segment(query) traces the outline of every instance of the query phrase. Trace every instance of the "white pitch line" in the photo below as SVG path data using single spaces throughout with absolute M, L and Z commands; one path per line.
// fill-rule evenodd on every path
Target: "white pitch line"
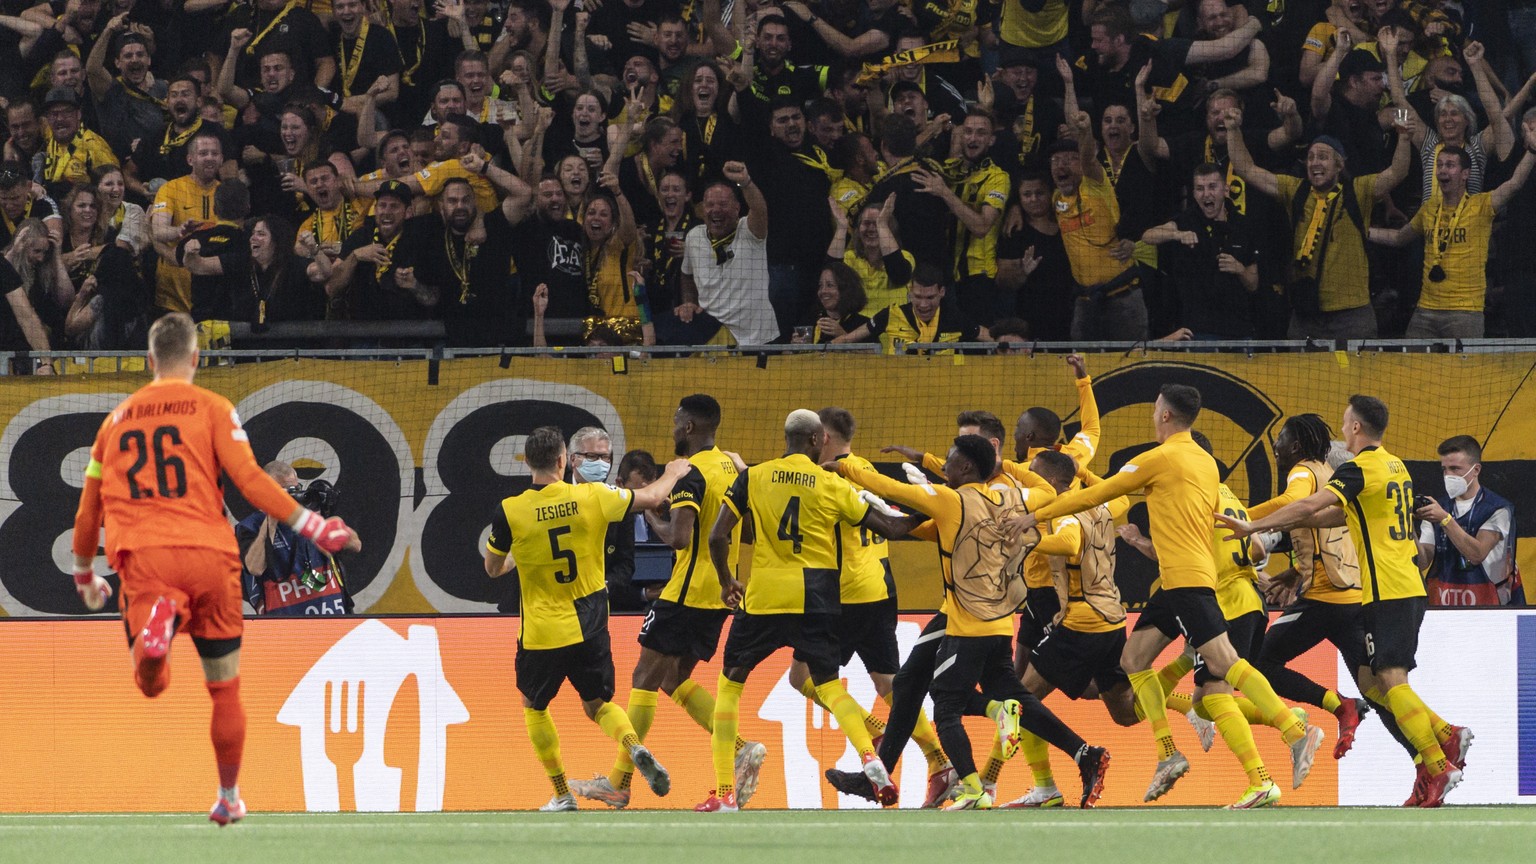
M 1029 820 L 993 822 L 989 827 L 1026 829 L 1033 832 L 1043 830 L 1101 830 L 1105 828 L 1132 827 L 1209 829 L 1241 826 L 1245 828 L 1301 828 L 1334 827 L 1360 823 L 1326 820 L 1289 819 L 1277 821 L 1211 821 L 1163 820 L 1054 822 Z M 568 830 L 580 824 L 581 830 L 612 829 L 633 832 L 638 826 L 613 822 L 578 822 L 579 817 L 555 817 L 547 822 L 528 822 L 434 821 L 401 823 L 396 827 L 442 830 L 482 829 L 522 831 L 532 829 Z M 822 822 L 791 821 L 779 823 L 765 821 L 732 823 L 733 830 L 756 828 L 836 829 L 841 830 L 872 828 L 895 829 L 924 823 L 891 820 L 877 821 L 862 820 L 857 822 L 828 821 Z M 304 821 L 295 823 L 247 822 L 230 829 L 239 832 L 279 832 L 316 829 L 377 831 L 389 827 L 379 823 Z M 1409 822 L 1386 824 L 1379 827 L 1441 830 L 1447 825 L 1462 827 L 1536 829 L 1536 820 L 1454 820 L 1445 822 Z M 690 829 L 717 821 L 702 817 L 696 820 L 652 821 L 639 827 L 662 829 Z M 130 825 L 115 828 L 217 832 L 208 826 L 200 824 L 152 825 Z M 49 831 L 63 826 L 40 824 L 5 824 L 0 821 L 0 832 Z

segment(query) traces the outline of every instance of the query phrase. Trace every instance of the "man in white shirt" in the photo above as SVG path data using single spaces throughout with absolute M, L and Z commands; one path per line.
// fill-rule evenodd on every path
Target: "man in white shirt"
M 710 344 L 764 345 L 776 339 L 779 331 L 769 298 L 767 250 L 768 222 L 767 204 L 742 162 L 726 162 L 721 173 L 740 190 L 741 196 L 726 182 L 713 183 L 703 195 L 704 223 L 691 229 L 686 238 L 681 273 L 681 302 L 674 312 L 686 324 L 700 311 L 707 312 L 724 326 Z M 746 217 L 739 216 L 743 197 L 749 211 Z

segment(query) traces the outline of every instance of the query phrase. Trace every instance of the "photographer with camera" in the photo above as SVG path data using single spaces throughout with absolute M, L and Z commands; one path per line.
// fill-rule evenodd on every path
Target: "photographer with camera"
M 1196 340 L 1237 339 L 1252 338 L 1259 311 L 1255 305 L 1259 280 L 1257 248 L 1246 217 L 1228 201 L 1228 182 L 1224 171 L 1213 163 L 1203 163 L 1193 170 L 1192 205 L 1171 221 L 1149 228 L 1140 239 L 1147 244 L 1160 244 L 1159 259 L 1165 274 L 1176 288 L 1177 313 L 1174 318 L 1180 327 L 1189 329 Z
M 1462 434 L 1445 440 L 1438 448 L 1444 481 L 1444 494 L 1432 497 L 1421 495 L 1415 498 L 1415 516 L 1424 521 L 1418 538 L 1420 566 L 1427 576 L 1429 603 L 1435 606 L 1525 606 L 1525 598 L 1515 555 L 1516 526 L 1512 503 L 1481 486 L 1482 450 L 1476 439 Z
M 258 614 L 287 616 L 351 614 L 354 604 L 346 587 L 343 568 L 333 557 L 277 520 L 257 510 L 236 525 L 236 538 L 240 543 L 245 597 Z M 305 486 L 290 463 L 274 460 L 263 469 L 301 504 L 326 517 L 332 516 L 339 494 L 331 483 L 320 478 Z M 360 541 L 355 535 L 343 551 L 356 552 L 362 550 Z

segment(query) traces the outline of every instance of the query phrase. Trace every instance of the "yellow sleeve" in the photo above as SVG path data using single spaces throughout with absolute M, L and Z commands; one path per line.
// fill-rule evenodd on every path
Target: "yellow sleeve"
M 633 502 L 634 491 L 627 489 L 623 489 L 603 484 L 592 484 L 595 496 L 605 519 L 609 522 L 618 522 L 628 515 Z
M 1262 519 L 1280 508 L 1310 496 L 1315 491 L 1315 483 L 1312 473 L 1304 467 L 1298 466 L 1293 468 L 1287 480 L 1287 486 L 1282 494 L 1246 509 L 1250 520 Z
M 447 180 L 454 176 L 450 167 L 453 162 L 442 162 L 425 167 L 416 173 L 416 177 L 422 189 L 422 193 L 428 197 L 434 197 L 440 194 Z
M 1005 211 L 1010 190 L 1010 183 L 1007 173 L 997 171 L 992 173 L 987 181 L 983 183 L 978 199 L 981 205 L 993 207 L 1000 211 Z
M 837 472 L 844 478 L 889 501 L 895 502 L 936 519 L 946 516 L 958 517 L 960 502 L 959 493 L 945 486 L 924 487 L 895 480 L 873 470 L 850 465 L 844 460 L 837 463 Z
M 1014 461 L 1004 459 L 1001 464 L 1001 470 L 1016 481 L 1024 488 L 1026 508 L 1033 511 L 1048 504 L 1056 498 L 1056 492 L 1049 482 L 1022 464 Z
M 1124 518 L 1130 508 L 1131 504 L 1129 498 L 1122 496 L 1109 501 L 1106 505 L 1109 511 L 1111 518 L 1118 521 Z
M 1070 556 L 1076 556 L 1080 553 L 1081 533 L 1081 525 L 1075 517 L 1069 516 L 1057 520 L 1053 534 L 1044 535 L 1034 550 L 1036 554 Z
M 1080 468 L 1086 468 L 1095 456 L 1101 435 L 1101 418 L 1092 387 L 1091 376 L 1076 380 L 1079 398 L 1081 429 L 1061 450 L 1076 460 Z
M 944 460 L 933 454 L 924 452 L 921 462 L 921 467 L 925 470 L 935 475 L 942 480 L 946 479 L 943 470 L 944 464 Z
M 150 210 L 150 214 L 161 213 L 170 213 L 173 204 L 177 185 L 172 181 L 162 186 L 156 194 Z
M 1096 484 L 1060 496 L 1048 506 L 1034 512 L 1038 519 L 1056 518 L 1076 513 L 1145 487 L 1157 476 L 1165 462 L 1158 450 L 1154 449 L 1139 455 L 1125 464 L 1117 474 Z
M 912 529 L 909 533 L 910 537 L 931 542 L 938 543 L 938 529 L 934 520 L 930 519 Z

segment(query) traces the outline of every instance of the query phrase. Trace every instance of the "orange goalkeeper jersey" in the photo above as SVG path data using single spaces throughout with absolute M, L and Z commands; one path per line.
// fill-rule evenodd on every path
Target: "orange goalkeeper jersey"
M 105 521 L 107 559 L 116 569 L 122 551 L 150 547 L 205 547 L 237 552 L 238 548 L 224 509 L 219 477 L 226 472 L 252 505 L 281 520 L 291 515 L 298 504 L 258 466 L 234 407 L 227 399 L 183 380 L 163 379 L 142 387 L 106 416 L 96 436 L 77 515 L 73 551 L 86 558 L 95 554 L 98 528 Z

